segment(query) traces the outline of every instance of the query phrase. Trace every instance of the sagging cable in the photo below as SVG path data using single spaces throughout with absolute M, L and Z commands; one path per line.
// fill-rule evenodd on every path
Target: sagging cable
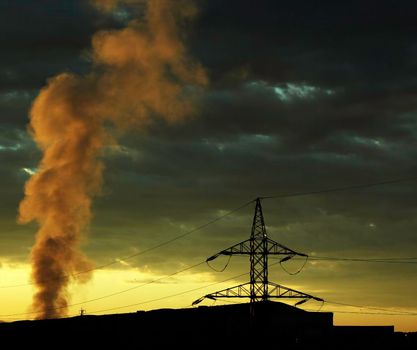
M 305 257 L 305 259 L 301 267 L 295 272 L 291 272 L 286 269 L 282 263 L 289 260 L 295 256 L 293 255 L 289 255 L 280 260 L 279 263 L 281 267 L 287 274 L 292 275 L 296 275 L 300 273 L 302 271 L 306 264 L 308 260 L 308 255 L 304 255 Z
M 218 254 L 208 258 L 206 261 L 207 265 L 213 270 L 217 272 L 221 272 L 225 271 L 225 270 L 228 266 L 232 257 L 232 255 L 229 255 L 229 257 L 226 263 L 223 268 L 219 270 L 210 265 L 209 261 L 211 261 L 218 257 L 220 255 Z

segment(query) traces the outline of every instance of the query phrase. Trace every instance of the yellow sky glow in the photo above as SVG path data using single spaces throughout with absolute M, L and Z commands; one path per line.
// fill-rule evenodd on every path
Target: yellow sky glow
M 149 310 L 161 308 L 177 308 L 190 307 L 192 301 L 208 293 L 234 285 L 236 281 L 230 281 L 205 288 L 203 287 L 216 282 L 210 273 L 185 273 L 150 284 L 142 287 L 134 288 L 147 282 L 163 277 L 163 276 L 128 268 L 124 270 L 99 270 L 95 272 L 91 281 L 83 285 L 73 285 L 70 290 L 72 297 L 70 304 L 77 304 L 69 308 L 69 316 L 74 316 L 79 314 L 81 307 L 85 310 L 86 314 L 100 314 L 134 312 L 138 310 Z M 2 302 L 0 308 L 0 320 L 9 321 L 34 318 L 34 314 L 20 315 L 13 314 L 27 313 L 31 311 L 30 307 L 34 287 L 30 285 L 8 288 L 3 286 L 18 285 L 29 283 L 30 266 L 26 264 L 16 264 L 2 263 L 0 270 L 0 298 Z M 352 308 L 325 304 L 320 311 L 343 311 L 334 313 L 334 325 L 394 325 L 396 331 L 417 331 L 417 316 L 382 315 L 359 314 L 355 312 L 379 312 L 375 310 Z M 134 289 L 118 295 L 91 302 L 86 301 L 121 291 L 130 288 Z M 158 301 L 146 302 L 198 288 L 202 289 Z M 304 308 L 310 311 L 318 311 L 320 304 L 306 303 Z M 417 310 L 404 309 L 401 311 L 416 312 Z M 207 305 L 215 305 L 210 300 Z M 133 305 L 128 307 L 118 308 L 126 305 Z M 223 304 L 219 300 L 216 305 Z M 397 307 L 392 313 L 398 312 Z M 389 305 L 384 307 L 389 309 Z

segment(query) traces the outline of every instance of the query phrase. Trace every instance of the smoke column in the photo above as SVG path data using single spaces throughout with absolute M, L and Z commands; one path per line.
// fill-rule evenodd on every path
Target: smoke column
M 43 154 L 36 173 L 25 184 L 25 197 L 20 203 L 18 220 L 21 224 L 35 221 L 40 225 L 31 254 L 32 278 L 36 286 L 36 292 L 33 297 L 33 308 L 39 318 L 52 318 L 67 315 L 68 287 L 71 282 L 86 282 L 91 276 L 86 272 L 93 267 L 80 250 L 92 213 L 92 199 L 100 193 L 103 169 L 102 153 L 105 146 L 116 144 L 115 136 L 104 125 L 114 125 L 113 129 L 144 128 L 152 118 L 161 118 L 171 123 L 185 120 L 194 113 L 195 101 L 199 90 L 208 82 L 203 68 L 187 56 L 186 49 L 181 39 L 181 24 L 195 15 L 196 11 L 189 0 L 123 0 L 94 0 L 94 4 L 102 11 L 111 11 L 121 3 L 146 7 L 146 15 L 140 20 L 132 20 L 124 29 L 103 31 L 95 34 L 92 41 L 93 71 L 82 77 L 67 72 L 51 78 L 35 100 L 31 108 L 29 131 Z

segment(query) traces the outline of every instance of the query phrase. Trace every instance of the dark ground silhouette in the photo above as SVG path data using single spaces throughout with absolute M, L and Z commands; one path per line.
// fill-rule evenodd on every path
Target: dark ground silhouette
M 0 324 L 0 340 L 18 347 L 25 344 L 40 345 L 44 348 L 56 348 L 72 346 L 116 347 L 127 346 L 134 349 L 139 348 L 153 348 L 157 346 L 179 346 L 187 348 L 197 348 L 233 346 L 261 345 L 275 348 L 306 349 L 312 346 L 331 349 L 346 348 L 358 349 L 362 348 L 375 349 L 382 346 L 397 349 L 417 349 L 417 333 L 394 333 L 394 326 L 357 327 L 353 326 L 333 326 L 333 314 L 328 312 L 307 312 L 279 302 L 260 302 L 251 309 L 250 304 L 242 304 L 184 309 L 163 309 L 124 314 L 98 316 L 88 315 L 62 319 L 34 321 L 22 321 Z

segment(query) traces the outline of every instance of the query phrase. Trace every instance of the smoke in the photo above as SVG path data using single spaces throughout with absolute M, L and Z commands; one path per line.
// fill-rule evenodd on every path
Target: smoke
M 192 18 L 196 13 L 192 2 L 184 0 L 155 0 L 142 1 L 93 0 L 101 11 L 113 11 L 119 4 L 140 5 L 146 8 L 146 15 L 140 20 L 132 20 L 125 29 L 102 31 L 95 34 L 92 41 L 93 71 L 85 76 L 63 73 L 49 80 L 47 86 L 42 89 L 31 107 L 29 131 L 43 153 L 37 172 L 25 184 L 25 198 L 20 202 L 18 222 L 23 223 L 35 221 L 40 225 L 31 254 L 32 277 L 37 289 L 33 299 L 33 308 L 41 318 L 52 318 L 66 315 L 68 302 L 68 287 L 71 282 L 86 282 L 90 277 L 86 272 L 93 266 L 80 250 L 92 213 L 92 199 L 100 193 L 104 166 L 102 158 L 103 147 L 117 144 L 111 129 L 143 128 L 155 118 L 161 118 L 170 123 L 185 120 L 194 114 L 199 90 L 208 83 L 204 69 L 188 56 L 181 35 L 181 28 L 185 20 Z M 115 127 L 104 127 L 110 123 Z

